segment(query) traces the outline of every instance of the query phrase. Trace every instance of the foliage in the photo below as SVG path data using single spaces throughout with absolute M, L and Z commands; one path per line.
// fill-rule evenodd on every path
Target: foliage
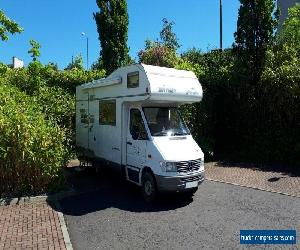
M 178 58 L 175 50 L 171 49 L 164 45 L 158 42 L 153 42 L 149 40 L 148 39 L 145 43 L 145 49 L 140 51 L 138 54 L 140 64 L 141 63 L 165 67 L 175 67 L 178 61 Z
M 9 33 L 13 35 L 13 34 L 17 33 L 21 33 L 23 30 L 16 22 L 8 18 L 2 10 L 0 10 L 0 37 L 2 41 L 6 41 L 9 39 L 8 34 Z
M 235 144 L 240 146 L 239 151 L 239 155 L 246 158 L 264 162 L 278 162 L 299 165 L 300 162 L 299 147 L 300 136 L 299 131 L 299 95 L 300 73 L 299 40 L 297 40 L 297 35 L 300 30 L 296 28 L 297 22 L 296 9 L 291 9 L 288 17 L 281 31 L 274 40 L 272 45 L 266 50 L 264 66 L 261 72 L 260 80 L 255 87 L 250 84 L 239 83 L 240 100 L 238 102 L 238 121 L 236 129 L 239 133 L 239 140 L 236 140 Z
M 262 75 L 261 90 L 262 88 L 261 105 L 262 109 L 260 113 L 264 117 L 263 122 L 259 128 L 260 132 L 265 134 L 265 144 L 268 143 L 269 147 L 265 150 L 268 157 L 279 161 L 300 165 L 300 74 L 300 31 L 300 23 L 299 19 L 300 15 L 300 4 L 294 7 L 289 9 L 288 17 L 284 23 L 275 44 L 272 49 L 268 50 L 266 64 L 265 68 Z
M 176 53 L 176 50 L 180 47 L 177 36 L 173 31 L 174 22 L 170 22 L 165 18 L 161 21 L 163 21 L 163 27 L 160 33 L 160 41 L 156 41 L 146 40 L 145 43 L 145 48 L 138 52 L 139 62 L 152 65 L 168 67 L 175 67 L 179 62 L 179 58 Z
M 126 0 L 96 0 L 98 6 L 101 11 L 94 13 L 94 17 L 96 22 L 100 42 L 102 50 L 101 49 L 100 56 L 103 61 L 103 65 L 108 75 L 113 71 L 121 66 L 128 64 L 130 60 L 128 53 L 129 50 L 127 46 L 128 30 L 128 21 L 127 5 Z
M 35 62 L 40 55 L 40 48 L 41 48 L 40 44 L 36 41 L 32 39 L 29 42 L 31 47 L 29 51 L 28 50 L 28 54 L 31 54 L 31 57 L 33 58 L 33 62 L 34 60 Z
M 50 62 L 45 66 L 51 68 L 56 71 L 58 71 L 58 64 L 54 62 Z
M 300 53 L 300 42 L 299 44 L 300 38 L 300 4 L 298 4 L 288 10 L 288 16 L 284 23 L 282 28 L 279 34 L 277 43 L 281 44 L 285 44 L 289 46 L 290 48 L 294 48 L 296 50 Z
M 23 93 L 15 87 L 7 85 L 1 79 L 0 88 L 0 184 L 0 196 L 5 194 L 16 195 L 44 192 L 59 185 L 63 180 L 62 167 L 66 162 L 68 155 L 68 151 L 66 147 L 66 138 L 64 130 L 60 129 L 56 123 L 50 119 L 45 119 L 44 115 L 40 110 L 39 105 L 34 98 L 30 97 Z
M 102 60 L 101 55 L 97 60 L 97 62 L 96 60 L 93 64 L 92 62 L 91 69 L 94 70 L 99 70 L 103 69 L 104 65 L 103 67 L 103 58 Z
M 231 78 L 234 62 L 234 57 L 231 50 L 219 51 L 213 51 L 208 53 L 204 53 L 194 48 L 182 54 L 181 57 L 184 61 L 188 61 L 193 67 L 183 68 L 195 72 L 202 86 L 204 95 L 202 101 L 192 106 L 189 105 L 184 108 L 185 119 L 189 122 L 189 127 L 191 128 L 193 135 L 205 153 L 207 158 L 208 158 L 215 154 L 219 155 L 223 150 L 223 145 L 227 144 L 226 147 L 231 146 L 230 138 L 228 133 L 232 127 L 232 118 L 235 114 L 235 98 L 231 92 L 235 87 L 232 83 Z
M 95 71 L 104 71 L 103 68 L 104 70 L 104 66 L 102 57 L 101 56 L 96 60 L 98 61 L 96 61 L 91 65 L 91 69 Z M 137 63 L 130 57 L 128 57 L 128 61 L 125 63 L 129 65 Z
M 27 68 L 13 69 L 0 64 L 0 143 L 1 150 L 0 155 L 0 197 L 3 192 L 9 192 L 13 195 L 17 195 L 27 193 L 48 191 L 54 187 L 53 185 L 59 186 L 63 180 L 63 175 L 62 170 L 67 158 L 72 152 L 72 146 L 74 145 L 75 111 L 75 89 L 77 85 L 96 79 L 102 78 L 106 73 L 103 71 L 88 71 L 77 69 L 62 71 L 58 71 L 54 64 L 42 65 L 39 61 L 34 61 L 29 64 Z M 27 172 L 22 177 L 21 175 L 25 168 Z M 19 131 L 18 137 L 16 137 L 14 131 Z
M 229 159 L 237 161 L 267 162 L 300 165 L 300 71 L 299 6 L 290 9 L 289 14 L 280 32 L 265 48 L 263 66 L 260 73 L 259 81 L 254 84 L 246 76 L 241 76 L 240 72 L 246 72 L 248 64 L 237 64 L 245 54 L 236 53 L 236 49 L 216 52 L 203 53 L 195 49 L 190 50 L 181 55 L 181 61 L 187 61 L 192 65 L 191 69 L 195 70 L 204 90 L 204 94 L 202 102 L 193 106 L 183 107 L 183 111 L 195 138 L 204 150 L 206 154 L 206 158 L 212 154 L 222 159 Z
M 234 35 L 235 37 L 235 51 L 238 59 L 236 69 L 240 79 L 251 84 L 257 84 L 264 66 L 265 54 L 272 41 L 278 22 L 279 10 L 274 11 L 275 5 L 273 0 L 240 0 L 239 14 L 237 24 L 237 30 Z
M 160 32 L 160 38 L 163 44 L 170 49 L 176 50 L 180 47 L 179 42 L 177 35 L 173 32 L 173 25 L 176 24 L 172 21 L 170 22 L 165 18 L 163 18 L 163 27 L 161 31 Z
M 71 70 L 59 71 L 51 64 L 45 66 L 40 63 L 36 61 L 29 64 L 27 69 L 18 69 L 12 70 L 11 68 L 7 74 L 8 81 L 12 84 L 16 86 L 30 95 L 36 95 L 36 91 L 38 91 L 40 87 L 44 86 L 53 87 L 57 87 L 63 89 L 66 93 L 74 95 L 76 90 L 76 86 L 96 79 L 102 78 L 106 75 L 104 70 L 94 71 L 86 71 L 83 69 L 75 69 Z
M 81 54 L 77 56 L 76 56 L 74 60 L 73 61 L 73 56 L 72 58 L 72 62 L 69 63 L 65 69 L 66 70 L 79 69 L 83 70 L 84 68 L 83 63 L 83 59 Z

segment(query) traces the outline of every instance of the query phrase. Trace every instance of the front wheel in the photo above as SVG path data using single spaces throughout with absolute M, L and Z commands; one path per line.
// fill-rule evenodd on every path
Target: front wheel
M 153 174 L 149 172 L 145 172 L 143 175 L 142 182 L 142 190 L 143 196 L 145 201 L 149 203 L 154 201 L 156 199 L 157 195 L 157 189 L 155 180 Z
M 196 188 L 192 188 L 186 191 L 185 194 L 187 197 L 191 197 L 197 192 L 198 188 L 199 187 L 194 187 Z

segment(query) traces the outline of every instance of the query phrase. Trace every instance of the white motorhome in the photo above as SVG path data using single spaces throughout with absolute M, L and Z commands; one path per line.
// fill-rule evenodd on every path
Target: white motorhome
M 78 86 L 76 90 L 76 144 L 81 153 L 98 168 L 101 162 L 109 162 L 111 167 L 119 170 L 125 175 L 127 180 L 141 186 L 145 200 L 152 201 L 159 191 L 184 191 L 189 194 L 196 192 L 200 183 L 204 180 L 204 154 L 191 135 L 180 114 L 179 105 L 200 102 L 203 94 L 201 85 L 193 72 L 162 67 L 140 64 L 136 64 L 117 69 L 106 78 L 94 81 Z

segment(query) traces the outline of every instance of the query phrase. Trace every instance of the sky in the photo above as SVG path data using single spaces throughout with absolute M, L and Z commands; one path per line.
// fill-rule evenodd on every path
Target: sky
M 6 15 L 18 23 L 25 30 L 21 34 L 12 35 L 7 42 L 0 42 L 0 61 L 7 64 L 11 63 L 13 55 L 24 61 L 26 65 L 31 61 L 31 56 L 26 52 L 30 49 L 29 40 L 34 39 L 41 44 L 41 52 L 40 61 L 44 63 L 55 62 L 62 70 L 72 60 L 72 56 L 82 55 L 86 67 L 86 36 L 89 40 L 89 66 L 99 58 L 100 45 L 93 13 L 99 10 L 94 0 L 0 0 L 0 9 L 4 11 Z M 136 60 L 138 51 L 144 48 L 145 39 L 156 40 L 162 27 L 162 18 L 175 22 L 174 31 L 177 35 L 181 45 L 178 54 L 194 47 L 206 51 L 219 47 L 219 0 L 191 0 L 187 1 L 177 0 L 128 0 L 129 27 L 128 34 L 128 43 L 131 57 Z M 234 41 L 239 4 L 239 0 L 223 0 L 223 48 L 230 47 Z M 87 36 L 80 35 L 83 31 Z

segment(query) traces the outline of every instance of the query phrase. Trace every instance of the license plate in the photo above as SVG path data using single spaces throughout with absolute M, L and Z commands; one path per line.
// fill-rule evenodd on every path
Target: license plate
M 198 185 L 198 181 L 194 181 L 192 182 L 187 182 L 185 188 L 191 188 L 199 186 Z

